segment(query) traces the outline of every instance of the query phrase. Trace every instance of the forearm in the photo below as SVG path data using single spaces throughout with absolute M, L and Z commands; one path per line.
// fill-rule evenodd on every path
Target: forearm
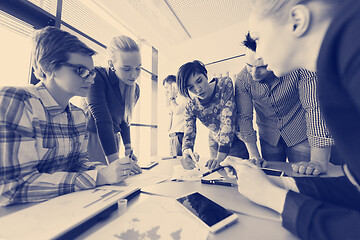
M 256 142 L 245 142 L 245 144 L 249 153 L 249 157 L 251 158 L 256 157 L 261 157 L 259 152 L 257 146 Z
M 220 162 L 224 160 L 228 155 L 228 153 L 220 152 L 219 151 L 215 160 L 219 161 Z
M 129 143 L 131 148 L 131 139 L 130 128 L 129 124 L 128 124 L 124 121 L 123 121 L 120 126 L 121 129 L 120 132 L 123 142 L 123 143 L 126 148 L 127 143 L 128 145 Z
M 196 128 L 196 118 L 192 111 L 191 110 L 186 108 L 185 111 L 185 124 L 183 141 L 182 148 L 183 151 L 188 148 L 193 149 L 194 147 L 197 129 Z
M 326 168 L 327 168 L 328 163 L 331 155 L 331 147 L 320 148 L 312 147 L 311 148 L 311 154 L 310 161 L 312 162 L 316 162 L 320 164 Z
M 265 206 L 272 209 L 280 214 L 283 212 L 286 197 L 288 190 L 275 186 L 273 188 L 269 190 L 267 196 L 264 198 L 266 202 L 267 203 L 263 204 Z
M 11 180 L 2 185 L 2 189 L 0 199 L 0 205 L 9 205 L 17 203 L 39 202 L 72 192 L 87 189 L 94 188 L 95 186 L 98 170 L 91 170 L 79 173 L 73 172 L 56 172 L 52 174 L 39 173 L 35 172 L 27 175 L 21 179 Z M 22 185 L 18 183 L 23 182 Z

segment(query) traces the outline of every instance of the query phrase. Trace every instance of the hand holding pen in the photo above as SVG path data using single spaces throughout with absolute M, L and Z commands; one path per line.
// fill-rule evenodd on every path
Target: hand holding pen
M 125 155 L 129 157 L 132 167 L 131 166 L 131 171 L 130 175 L 137 174 L 142 172 L 142 169 L 138 166 L 137 162 L 137 158 L 134 154 L 132 149 L 129 149 L 131 150 L 125 152 Z
M 198 164 L 200 156 L 195 152 L 194 152 L 190 149 L 185 149 L 183 152 L 183 156 L 181 159 L 181 163 L 184 168 L 184 169 L 191 170 L 195 168 L 197 168 L 200 172 L 199 164 Z

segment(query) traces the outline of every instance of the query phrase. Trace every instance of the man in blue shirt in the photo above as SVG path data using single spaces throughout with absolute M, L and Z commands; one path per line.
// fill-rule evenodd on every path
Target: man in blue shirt
M 327 171 L 327 166 L 331 152 L 331 146 L 335 143 L 332 139 L 321 115 L 316 87 L 317 77 L 315 73 L 304 69 L 298 69 L 287 74 L 281 77 L 276 77 L 272 71 L 268 70 L 262 59 L 255 56 L 256 44 L 248 32 L 246 39 L 243 43 L 246 48 L 246 66 L 237 77 L 235 84 L 238 113 L 239 137 L 245 142 L 251 157 L 259 162 L 262 162 L 256 143 L 257 139 L 255 130 L 253 128 L 253 107 L 255 108 L 256 114 L 256 120 L 259 132 L 262 158 L 268 161 L 288 161 L 295 164 L 292 165 L 294 172 L 317 175 Z

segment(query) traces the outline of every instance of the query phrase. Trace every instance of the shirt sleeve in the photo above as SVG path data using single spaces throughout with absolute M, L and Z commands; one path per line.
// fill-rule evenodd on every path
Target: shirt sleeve
M 97 170 L 89 170 L 82 172 L 66 172 L 40 173 L 36 167 L 39 163 L 39 155 L 36 145 L 36 132 L 34 129 L 40 123 L 32 118 L 32 111 L 30 103 L 25 100 L 27 94 L 24 90 L 20 92 L 12 88 L 0 92 L 0 171 L 0 205 L 8 205 L 16 203 L 37 202 L 46 200 L 61 195 L 79 190 L 93 188 L 96 184 Z M 92 169 L 97 164 L 91 164 L 87 167 L 83 164 L 79 164 L 79 168 Z M 84 161 L 87 159 L 84 154 Z
M 235 130 L 236 116 L 236 109 L 234 91 L 233 83 L 231 78 L 224 78 L 222 85 L 220 105 L 220 133 L 219 152 L 225 153 L 229 153 L 233 139 Z
M 103 69 L 97 69 L 98 74 L 95 76 L 94 82 L 91 86 L 89 93 L 86 99 L 88 106 L 96 125 L 97 131 L 101 144 L 106 156 L 110 155 L 117 152 L 116 140 L 115 140 L 113 123 L 111 115 L 106 100 L 106 92 L 105 81 L 104 76 L 107 76 L 103 73 Z
M 120 125 L 120 131 L 122 138 L 124 146 L 126 144 L 132 143 L 131 142 L 130 125 L 125 121 L 123 120 Z
M 246 143 L 255 142 L 257 141 L 256 132 L 253 127 L 253 105 L 251 93 L 249 91 L 246 86 L 246 79 L 248 78 L 248 74 L 245 67 L 237 77 L 235 84 L 235 95 L 236 103 L 238 114 L 238 119 L 237 121 L 239 130 L 238 137 Z
M 360 230 L 359 226 L 360 216 L 360 212 L 355 210 L 325 203 L 305 195 L 289 191 L 286 197 L 284 208 L 282 215 L 283 221 L 283 226 L 291 232 L 302 239 L 330 240 L 333 239 L 360 239 Z
M 305 115 L 307 127 L 307 134 L 310 146 L 318 148 L 330 147 L 334 145 L 334 141 L 330 134 L 329 130 L 327 128 L 323 117 L 321 113 L 319 104 L 317 88 L 317 77 L 315 73 L 302 69 L 299 70 L 300 75 L 299 86 L 299 92 L 300 100 L 305 111 Z
M 182 147 L 182 151 L 189 148 L 193 150 L 195 142 L 196 134 L 196 116 L 194 112 L 194 106 L 193 101 L 191 101 L 186 105 L 185 109 L 184 116 L 185 125 L 184 130 L 183 144 Z

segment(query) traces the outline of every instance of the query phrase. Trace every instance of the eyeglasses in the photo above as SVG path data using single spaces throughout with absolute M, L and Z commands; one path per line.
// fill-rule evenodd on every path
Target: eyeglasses
M 90 70 L 85 67 L 80 65 L 76 65 L 65 62 L 64 62 L 60 64 L 62 65 L 73 68 L 75 73 L 79 76 L 84 79 L 87 79 L 88 77 L 95 78 L 96 74 L 96 71 L 94 70 Z

